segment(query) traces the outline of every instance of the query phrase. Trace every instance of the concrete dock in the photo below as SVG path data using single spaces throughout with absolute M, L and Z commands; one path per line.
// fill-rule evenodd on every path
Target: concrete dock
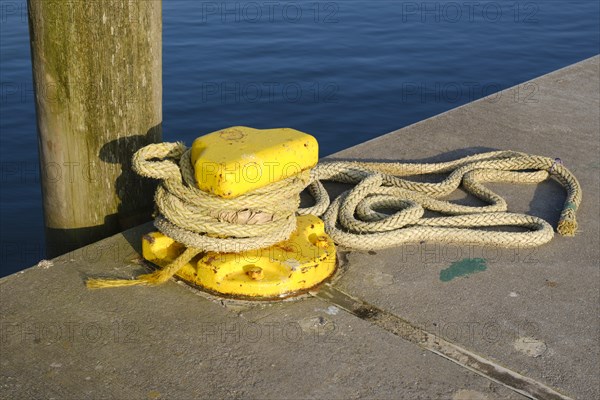
M 558 158 L 578 177 L 583 189 L 583 203 L 578 213 L 579 233 L 573 238 L 557 236 L 548 244 L 535 249 L 503 249 L 423 243 L 374 252 L 341 252 L 342 272 L 331 288 L 391 318 L 392 323 L 383 323 L 368 313 L 348 312 L 334 298 L 318 294 L 294 301 L 252 304 L 221 301 L 173 280 L 157 288 L 137 287 L 88 291 L 83 282 L 89 276 L 129 277 L 147 271 L 140 261 L 141 236 L 153 229 L 149 223 L 0 280 L 0 399 L 189 399 L 193 398 L 320 399 L 518 399 L 526 397 L 600 399 L 600 303 L 599 244 L 600 56 L 579 63 L 330 156 L 345 159 L 441 161 L 493 149 L 509 149 Z M 536 186 L 494 184 L 489 186 L 508 200 L 509 210 L 543 217 L 555 227 L 566 195 L 559 183 L 548 181 Z M 408 340 L 392 325 L 406 323 L 485 360 L 483 364 L 506 368 L 531 383 L 519 391 L 510 376 L 478 372 L 465 363 L 454 362 Z M 476 258 L 482 265 L 462 275 L 451 273 L 452 265 Z M 528 389 L 537 385 L 553 389 L 559 397 L 537 395 Z

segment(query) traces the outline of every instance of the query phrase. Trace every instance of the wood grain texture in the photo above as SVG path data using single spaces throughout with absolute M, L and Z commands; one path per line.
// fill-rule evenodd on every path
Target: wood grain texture
M 49 254 L 56 255 L 77 248 L 149 219 L 153 201 L 153 182 L 140 178 L 131 169 L 131 156 L 139 147 L 162 140 L 162 4 L 160 0 L 144 1 L 113 0 L 87 2 L 81 1 L 28 0 L 34 85 L 35 89 L 44 211 Z

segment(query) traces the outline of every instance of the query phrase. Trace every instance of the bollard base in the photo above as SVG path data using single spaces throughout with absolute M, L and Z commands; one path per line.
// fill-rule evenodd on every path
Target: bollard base
M 325 232 L 323 222 L 315 216 L 307 215 L 297 217 L 297 229 L 289 239 L 267 248 L 238 253 L 220 253 L 208 252 L 199 254 L 175 274 L 184 281 L 218 295 L 224 295 L 231 297 L 249 298 L 258 300 L 289 297 L 294 294 L 304 292 L 316 286 L 328 278 L 336 271 L 336 253 L 335 244 Z M 168 265 L 185 250 L 184 246 L 159 232 L 153 232 L 143 237 L 143 258 L 161 267 Z

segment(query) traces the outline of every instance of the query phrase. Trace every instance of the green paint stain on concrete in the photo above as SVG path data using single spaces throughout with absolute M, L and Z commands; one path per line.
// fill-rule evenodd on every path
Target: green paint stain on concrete
M 476 272 L 483 271 L 487 270 L 486 260 L 482 258 L 465 258 L 465 259 L 458 261 L 452 263 L 449 267 L 445 269 L 440 272 L 440 280 L 444 282 L 448 282 L 455 278 L 462 276 L 467 276 Z

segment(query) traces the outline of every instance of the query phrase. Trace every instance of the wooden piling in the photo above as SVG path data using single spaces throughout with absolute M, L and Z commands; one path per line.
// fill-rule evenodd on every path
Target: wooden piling
M 41 177 L 48 256 L 55 256 L 103 238 L 149 219 L 152 209 L 154 183 L 139 177 L 131 169 L 131 156 L 139 147 L 161 140 L 162 100 L 162 0 L 131 1 L 127 0 L 81 1 L 61 0 L 28 0 L 30 39 L 37 115 Z

